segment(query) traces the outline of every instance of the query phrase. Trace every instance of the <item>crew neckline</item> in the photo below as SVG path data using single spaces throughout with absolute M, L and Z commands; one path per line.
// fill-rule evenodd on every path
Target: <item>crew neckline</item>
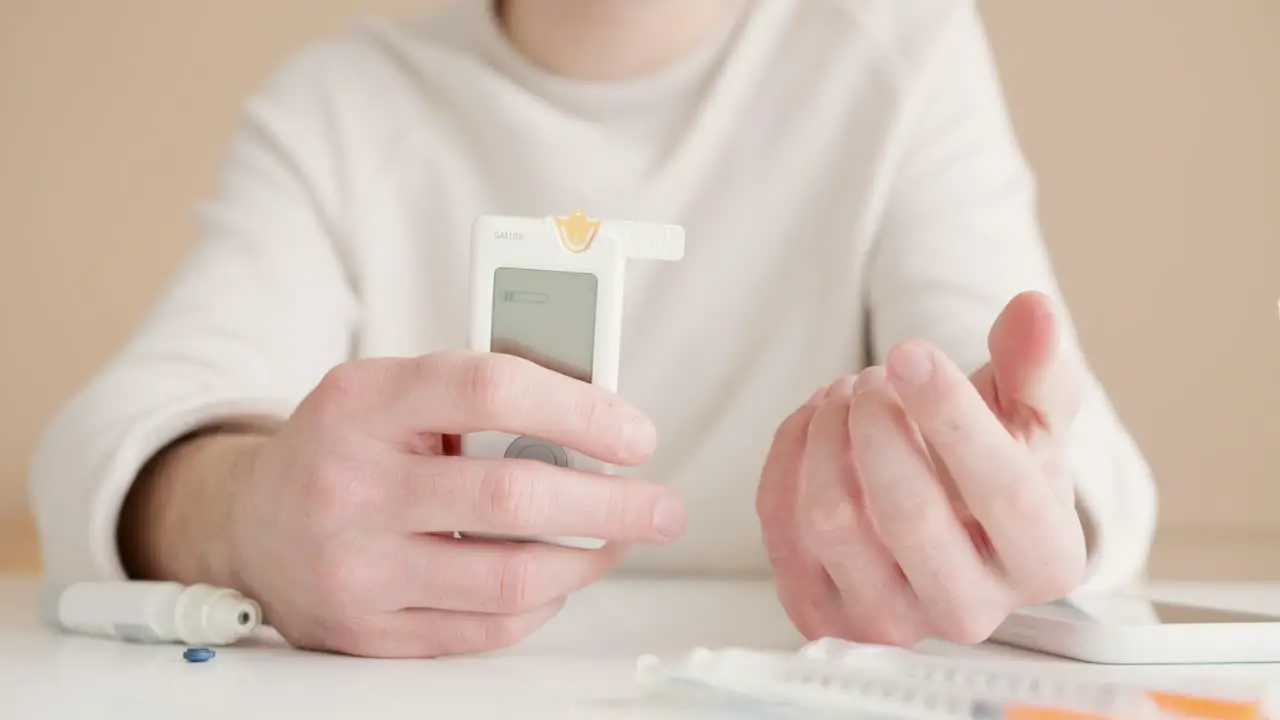
M 711 34 L 691 52 L 659 69 L 646 75 L 621 80 L 583 80 L 560 75 L 534 62 L 512 42 L 496 11 L 494 0 L 463 0 L 480 34 L 480 39 L 490 62 L 528 90 L 549 102 L 580 115 L 599 116 L 653 106 L 657 103 L 668 104 L 700 92 L 725 57 L 749 15 L 749 0 L 738 0 Z

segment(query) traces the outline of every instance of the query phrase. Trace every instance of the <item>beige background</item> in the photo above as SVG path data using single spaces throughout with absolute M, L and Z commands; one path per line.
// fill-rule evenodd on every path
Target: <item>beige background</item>
M 1280 88 L 1280 1 L 1260 0 L 990 0 L 983 3 L 1023 140 L 1043 180 L 1045 223 L 1064 284 L 1094 363 L 1158 472 L 1163 498 L 1161 533 L 1151 572 L 1157 577 L 1279 578 L 1280 443 L 1275 442 L 1280 398 Z M 409 0 L 223 0 L 217 3 L 164 0 L 0 0 L 0 373 L 0 569 L 37 567 L 25 506 L 25 472 L 33 442 L 55 407 L 119 345 L 191 238 L 193 204 L 205 194 L 242 99 L 286 53 L 341 28 L 356 10 L 405 11 L 426 3 Z

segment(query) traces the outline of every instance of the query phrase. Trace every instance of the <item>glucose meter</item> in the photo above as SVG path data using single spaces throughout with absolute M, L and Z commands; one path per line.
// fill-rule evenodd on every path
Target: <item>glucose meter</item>
M 565 216 L 530 217 L 483 216 L 473 224 L 471 266 L 471 319 L 469 345 L 472 350 L 515 355 L 573 378 L 614 391 L 618 388 L 626 264 L 629 259 L 680 260 L 684 253 L 684 230 L 675 225 L 592 218 L 580 210 Z M 490 431 L 464 435 L 462 451 L 466 456 L 533 460 L 588 472 L 611 474 L 612 466 L 545 439 Z M 587 549 L 603 547 L 603 540 L 587 538 L 513 538 Z

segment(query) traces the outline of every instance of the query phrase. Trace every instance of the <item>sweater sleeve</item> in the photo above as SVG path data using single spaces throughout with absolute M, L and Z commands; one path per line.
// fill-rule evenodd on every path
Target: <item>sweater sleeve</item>
M 198 237 L 171 281 L 120 351 L 60 409 L 38 443 L 28 481 L 48 578 L 56 582 L 124 578 L 115 531 L 122 503 L 138 471 L 163 447 L 189 432 L 226 419 L 284 419 L 327 370 L 348 357 L 356 304 L 343 259 L 335 244 L 331 166 L 322 96 L 295 70 L 281 72 L 250 104 L 229 151 L 213 200 L 202 211 Z
M 1064 330 L 1063 351 L 1076 355 L 1087 374 L 1085 399 L 1069 437 L 1068 464 L 1077 489 L 1077 500 L 1089 548 L 1089 564 L 1084 588 L 1112 589 L 1141 580 L 1153 534 L 1157 508 L 1154 483 L 1147 464 L 1086 361 L 1057 282 L 1038 224 L 1034 183 L 1011 126 L 992 54 L 980 18 L 972 3 L 957 3 L 958 8 L 933 41 L 926 61 L 915 69 L 893 168 L 894 178 L 885 200 L 884 216 L 866 265 L 872 351 L 878 363 L 894 344 L 920 337 L 937 345 L 969 373 L 988 361 L 987 334 L 1004 306 L 1021 291 L 1038 290 L 1055 301 Z

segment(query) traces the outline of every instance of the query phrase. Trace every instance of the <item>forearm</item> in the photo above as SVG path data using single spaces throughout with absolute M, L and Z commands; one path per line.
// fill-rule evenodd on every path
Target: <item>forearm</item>
M 228 523 L 232 512 L 235 484 L 242 481 L 256 451 L 269 435 L 266 428 L 246 426 L 227 426 L 199 432 L 170 445 L 143 468 L 125 499 L 117 529 L 119 550 L 127 574 L 134 579 L 170 580 L 190 584 L 202 582 L 235 587 L 234 572 L 228 551 Z
M 275 423 L 287 418 L 328 369 L 349 359 L 359 306 L 346 253 L 338 247 L 346 204 L 333 202 L 346 186 L 337 182 L 330 109 L 312 68 L 296 66 L 255 95 L 233 140 L 211 198 L 202 208 L 198 239 L 121 351 L 59 410 L 37 445 L 30 469 L 30 500 L 40 535 L 45 578 L 55 583 L 156 576 L 192 579 L 218 575 L 216 559 L 166 547 L 176 537 L 175 547 L 199 549 L 221 520 L 211 511 L 232 474 L 234 455 L 251 444 L 238 430 L 225 437 L 208 434 L 208 429 L 251 418 Z M 128 560 L 120 559 L 121 542 L 127 547 Z

